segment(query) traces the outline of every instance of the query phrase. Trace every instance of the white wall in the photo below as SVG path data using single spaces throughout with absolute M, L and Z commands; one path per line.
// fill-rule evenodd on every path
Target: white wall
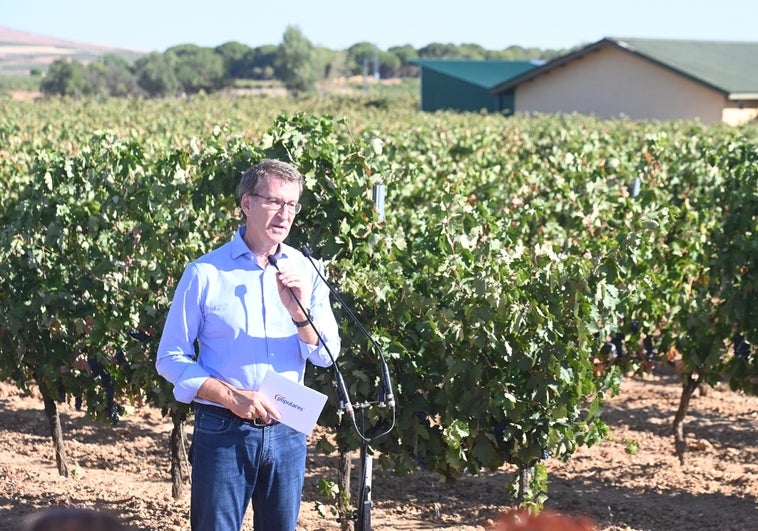
M 727 124 L 732 125 L 736 125 L 743 124 L 758 117 L 758 101 L 751 101 L 738 105 L 733 102 L 729 102 L 729 106 L 725 106 L 722 112 L 722 121 Z

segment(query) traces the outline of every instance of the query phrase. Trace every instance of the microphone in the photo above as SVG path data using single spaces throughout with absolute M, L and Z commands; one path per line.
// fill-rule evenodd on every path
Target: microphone
M 348 393 L 347 388 L 342 375 L 339 370 L 335 369 L 335 374 L 336 382 L 341 401 L 340 405 L 353 420 L 355 420 L 354 411 Z
M 327 280 L 323 275 L 314 261 L 310 252 L 306 246 L 301 246 L 301 253 L 307 258 L 315 270 L 319 277 L 338 301 L 351 319 L 359 329 L 369 340 L 379 354 L 381 365 L 382 385 L 383 389 L 384 399 L 391 408 L 395 409 L 395 403 L 389 371 L 384 354 L 380 347 L 376 341 L 357 318 L 354 313 L 339 294 Z
M 301 301 L 295 294 L 293 288 L 289 287 L 288 288 L 293 298 L 305 315 L 310 326 L 317 336 L 319 341 L 329 356 L 335 372 L 335 376 L 340 397 L 340 408 L 345 410 L 352 420 L 355 421 L 354 411 L 344 380 L 337 366 L 335 358 L 315 325 L 309 313 L 304 307 Z M 268 255 L 268 261 L 279 273 L 278 259 L 272 255 Z

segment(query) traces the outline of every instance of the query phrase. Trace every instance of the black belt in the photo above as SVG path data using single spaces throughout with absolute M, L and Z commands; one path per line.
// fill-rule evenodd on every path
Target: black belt
M 194 410 L 202 410 L 219 415 L 241 424 L 247 424 L 261 428 L 274 425 L 279 422 L 272 419 L 269 421 L 260 417 L 253 419 L 247 419 L 240 417 L 232 412 L 231 410 L 218 406 L 195 402 L 194 403 Z

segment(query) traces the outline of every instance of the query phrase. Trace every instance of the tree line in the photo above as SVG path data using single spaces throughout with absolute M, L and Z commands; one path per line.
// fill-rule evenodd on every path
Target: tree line
M 530 60 L 547 60 L 566 52 L 511 46 L 502 50 L 487 50 L 476 44 L 455 44 L 433 43 L 418 49 L 410 45 L 394 46 L 385 51 L 370 42 L 359 42 L 344 50 L 337 51 L 313 45 L 296 26 L 288 26 L 280 44 L 251 47 L 233 40 L 216 47 L 203 47 L 192 44 L 177 45 L 162 52 L 153 52 L 131 61 L 117 54 L 108 54 L 86 64 L 73 59 L 59 59 L 53 62 L 40 83 L 41 93 L 51 96 L 89 97 L 162 97 L 223 90 L 245 80 L 281 82 L 291 94 L 314 92 L 318 82 L 336 78 L 364 75 L 385 79 L 415 77 L 419 68 L 410 61 L 415 59 Z

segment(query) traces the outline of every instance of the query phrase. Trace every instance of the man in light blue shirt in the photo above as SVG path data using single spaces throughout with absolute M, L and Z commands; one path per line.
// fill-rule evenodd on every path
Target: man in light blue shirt
M 304 177 L 290 164 L 266 159 L 244 172 L 237 189 L 238 202 L 246 221 L 231 241 L 190 263 L 178 283 L 158 349 L 156 367 L 159 373 L 174 385 L 174 395 L 179 402 L 195 404 L 195 420 L 190 457 L 192 465 L 191 526 L 196 531 L 239 531 L 247 506 L 253 501 L 255 530 L 295 531 L 305 472 L 306 436 L 276 421 L 280 417 L 273 403 L 257 392 L 267 371 L 274 371 L 302 384 L 307 359 L 317 366 L 329 366 L 340 350 L 338 327 L 331 309 L 328 286 L 320 280 L 310 261 L 298 251 L 283 243 L 299 210 Z M 269 256 L 276 257 L 275 264 L 269 262 Z

